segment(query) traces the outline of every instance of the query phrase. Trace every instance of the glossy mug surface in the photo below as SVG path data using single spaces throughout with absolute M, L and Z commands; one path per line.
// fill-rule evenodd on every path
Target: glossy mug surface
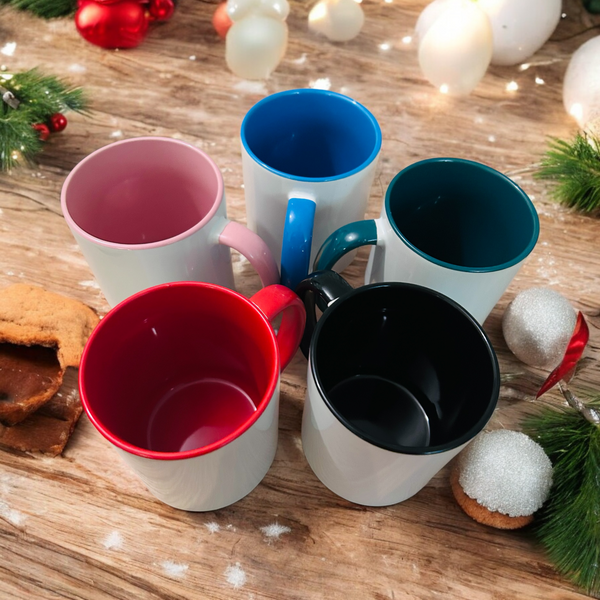
M 178 282 L 149 288 L 125 300 L 110 311 L 90 336 L 81 360 L 79 386 L 83 406 L 90 420 L 158 499 L 176 508 L 194 511 L 215 510 L 243 498 L 261 481 L 272 463 L 277 443 L 280 372 L 296 352 L 304 327 L 304 306 L 291 290 L 280 285 L 265 287 L 249 300 L 228 288 L 206 283 Z M 281 313 L 282 319 L 277 336 L 269 322 Z
M 396 175 L 388 187 L 380 219 L 352 223 L 333 232 L 320 249 L 314 264 L 314 270 L 330 269 L 348 252 L 364 245 L 373 245 L 365 276 L 365 283 L 388 281 L 411 282 L 440 291 L 466 308 L 482 324 L 535 246 L 539 233 L 539 219 L 533 204 L 524 191 L 506 176 L 480 163 L 454 158 L 434 158 L 414 163 Z
M 279 273 L 275 261 L 265 243 L 254 233 L 239 224 L 227 219 L 223 179 L 217 166 L 207 154 L 189 144 L 169 138 L 143 137 L 120 141 L 101 148 L 82 160 L 67 177 L 62 187 L 61 206 L 67 223 L 109 304 L 113 306 L 136 292 L 161 283 L 186 280 L 211 282 L 233 289 L 234 281 L 229 247 L 234 248 L 247 257 L 260 275 L 263 285 L 279 283 Z
M 353 289 L 334 271 L 315 272 L 296 288 L 307 308 L 307 333 L 302 348 L 309 359 L 306 396 L 302 424 L 303 451 L 315 474 L 331 491 L 348 500 L 362 505 L 379 506 L 398 503 L 414 495 L 482 430 L 492 415 L 498 400 L 500 378 L 496 355 L 482 328 L 466 310 L 444 295 L 428 288 L 406 283 L 377 283 Z M 315 305 L 324 312 L 316 322 Z
M 276 260 L 280 260 L 282 283 L 293 289 L 306 275 L 317 250 L 329 234 L 340 226 L 364 217 L 381 146 L 381 131 L 375 117 L 363 106 L 351 98 L 334 92 L 312 89 L 295 89 L 267 96 L 252 107 L 246 115 L 241 126 L 242 158 L 248 226 L 265 240 Z

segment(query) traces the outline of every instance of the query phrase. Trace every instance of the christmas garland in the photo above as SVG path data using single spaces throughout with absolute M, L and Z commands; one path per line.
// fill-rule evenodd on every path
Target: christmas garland
M 42 74 L 36 68 L 28 71 L 17 73 L 0 72 L 0 170 L 5 171 L 24 163 L 33 164 L 35 156 L 42 148 L 50 133 L 61 131 L 66 127 L 67 122 L 63 113 L 69 110 L 84 113 L 88 111 L 88 103 L 81 88 L 70 88 L 66 83 L 55 77 Z
M 600 597 L 600 493 L 598 481 L 600 477 L 600 396 L 594 397 L 585 405 L 566 388 L 560 387 L 569 403 L 569 407 L 559 408 L 544 407 L 537 415 L 528 417 L 523 424 L 523 430 L 542 446 L 553 464 L 553 486 L 548 500 L 538 515 L 536 531 L 550 558 L 561 573 L 594 597 Z

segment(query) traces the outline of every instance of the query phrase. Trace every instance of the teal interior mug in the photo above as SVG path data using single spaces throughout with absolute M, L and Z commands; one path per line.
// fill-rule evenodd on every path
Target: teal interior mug
M 458 158 L 433 158 L 411 164 L 396 175 L 388 187 L 380 218 L 354 222 L 339 228 L 322 244 L 314 263 L 314 271 L 330 269 L 347 253 L 361 246 L 373 245 L 365 276 L 365 283 L 388 281 L 410 282 L 440 291 L 467 309 L 479 322 L 483 323 L 535 246 L 539 235 L 539 219 L 533 204 L 525 192 L 507 176 L 483 164 Z

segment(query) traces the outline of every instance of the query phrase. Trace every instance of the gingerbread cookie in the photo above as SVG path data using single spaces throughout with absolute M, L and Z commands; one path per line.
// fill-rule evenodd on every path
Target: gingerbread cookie
M 93 310 L 79 301 L 47 291 L 40 287 L 24 284 L 14 284 L 0 291 L 0 423 L 11 427 L 21 422 L 51 399 L 59 391 L 66 367 L 78 367 L 83 349 L 90 334 L 100 320 Z
M 0 426 L 0 446 L 10 449 L 29 452 L 40 452 L 52 456 L 56 456 L 62 453 L 83 411 L 77 390 L 77 372 L 70 368 L 66 371 L 63 385 L 60 391 L 56 394 L 38 410 L 16 425 L 9 427 Z
M 81 302 L 46 290 L 40 287 L 26 284 L 14 284 L 0 291 L 0 342 L 5 342 L 28 346 L 39 345 L 56 349 L 59 362 L 63 369 L 69 366 L 78 367 L 83 349 L 89 336 L 99 321 L 97 314 L 90 308 Z
M 32 346 L 24 346 L 6 343 L 0 343 L 0 424 L 11 426 L 22 421 L 34 410 L 52 398 L 62 384 L 64 371 L 59 364 L 55 349 L 36 345 Z

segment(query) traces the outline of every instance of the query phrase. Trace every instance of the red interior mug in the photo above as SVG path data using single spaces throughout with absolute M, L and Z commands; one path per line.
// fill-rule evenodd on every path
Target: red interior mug
M 305 324 L 304 308 L 299 298 L 287 288 L 279 285 L 268 286 L 249 299 L 232 290 L 213 284 L 194 282 L 177 282 L 149 288 L 123 301 L 108 313 L 93 332 L 84 350 L 80 366 L 79 385 L 83 407 L 94 426 L 106 437 L 157 498 L 174 507 L 189 510 L 214 510 L 230 504 L 245 496 L 262 480 L 274 458 L 277 442 L 280 371 L 288 364 L 298 347 Z M 271 321 L 283 312 L 279 333 L 275 334 Z

